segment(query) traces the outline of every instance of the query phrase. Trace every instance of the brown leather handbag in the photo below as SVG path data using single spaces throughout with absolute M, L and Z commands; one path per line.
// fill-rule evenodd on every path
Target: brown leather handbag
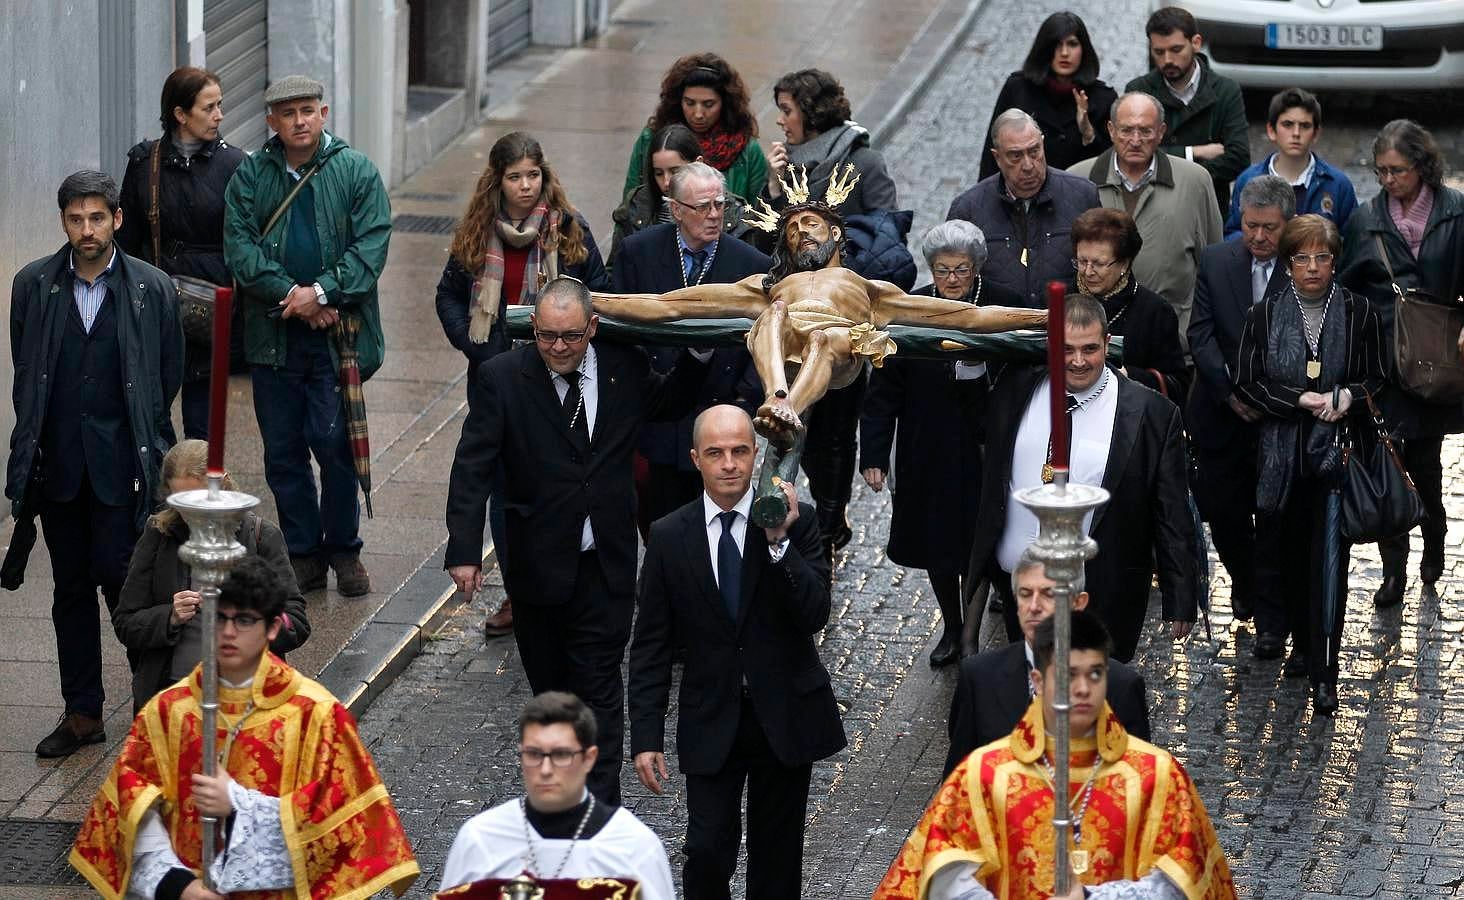
M 1464 362 L 1459 349 L 1459 338 L 1464 329 L 1464 297 L 1449 301 L 1423 289 L 1399 287 L 1381 237 L 1374 234 L 1379 253 L 1388 272 L 1395 296 L 1393 345 L 1396 382 L 1411 395 L 1432 403 L 1457 403 L 1464 399 Z

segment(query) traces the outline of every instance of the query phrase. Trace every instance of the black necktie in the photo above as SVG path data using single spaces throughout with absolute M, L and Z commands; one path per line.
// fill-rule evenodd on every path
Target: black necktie
M 577 370 L 567 375 L 562 376 L 566 381 L 568 388 L 563 399 L 563 408 L 570 425 L 571 432 L 579 436 L 588 444 L 590 438 L 588 424 L 580 384 L 583 374 Z
M 688 255 L 690 264 L 688 268 L 684 268 L 688 284 L 694 284 L 699 281 L 708 255 L 706 250 L 692 250 L 688 248 L 684 252 Z
M 718 517 L 722 524 L 722 533 L 718 543 L 718 587 L 729 616 L 735 623 L 738 617 L 738 610 L 740 602 L 741 556 L 731 529 L 739 514 L 734 510 L 719 513 Z

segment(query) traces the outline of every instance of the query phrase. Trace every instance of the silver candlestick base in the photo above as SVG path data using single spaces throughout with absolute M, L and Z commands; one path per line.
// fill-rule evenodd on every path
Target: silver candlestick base
M 213 776 L 217 769 L 217 721 L 218 699 L 217 656 L 215 639 L 219 586 L 232 566 L 245 556 L 248 551 L 235 538 L 244 513 L 259 504 L 259 498 L 241 492 L 220 490 L 221 477 L 210 475 L 208 488 L 177 493 L 168 497 L 167 503 L 181 515 L 189 527 L 189 538 L 178 552 L 179 559 L 190 567 L 193 586 L 200 594 L 199 622 L 202 635 L 201 721 L 203 774 Z M 210 817 L 203 817 L 202 858 L 203 881 L 212 890 L 211 870 L 215 855 L 218 821 Z
M 1085 562 L 1096 555 L 1099 546 L 1086 532 L 1082 524 L 1087 514 L 1108 501 L 1110 493 L 1101 487 L 1067 483 L 1066 472 L 1059 472 L 1056 482 L 1014 492 L 1013 497 L 1039 519 L 1039 536 L 1030 549 L 1033 556 L 1042 561 L 1046 577 L 1055 582 L 1053 692 L 1055 757 L 1052 761 L 1054 770 L 1055 894 L 1064 895 L 1070 890 L 1070 849 L 1072 830 L 1070 802 L 1070 739 L 1069 664 L 1071 648 L 1071 605 L 1075 587 Z

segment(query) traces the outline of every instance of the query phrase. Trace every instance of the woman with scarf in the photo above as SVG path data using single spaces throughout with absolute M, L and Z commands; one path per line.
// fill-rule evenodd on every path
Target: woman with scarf
M 942 616 L 944 631 L 929 659 L 932 668 L 951 664 L 959 660 L 962 619 L 960 576 L 973 541 L 982 481 L 983 426 L 989 382 L 986 364 L 906 358 L 896 355 L 873 373 L 860 421 L 860 469 L 865 482 L 876 492 L 891 484 L 893 511 L 886 554 L 891 561 L 904 567 L 925 569 Z M 935 280 L 912 293 L 961 301 L 978 305 L 1022 306 L 1020 296 L 1009 288 L 985 280 L 979 273 L 987 257 L 984 235 L 978 227 L 964 220 L 951 220 L 930 228 L 920 247 Z M 893 480 L 889 478 L 892 447 L 898 439 Z
M 622 193 L 623 198 L 644 181 L 646 161 L 654 134 L 667 125 L 677 123 L 687 126 L 699 142 L 701 160 L 724 173 L 726 191 L 743 198 L 756 197 L 767 179 L 767 161 L 756 139 L 758 132 L 756 119 L 750 109 L 749 95 L 741 76 L 723 59 L 715 53 L 701 53 L 680 57 L 663 78 L 658 105 L 633 148 Z
M 779 111 L 777 122 L 787 140 L 773 143 L 769 159 L 770 175 L 762 198 L 781 211 L 788 203 L 780 180 L 791 166 L 803 167 L 811 200 L 822 202 L 830 180 L 850 163 L 859 177 L 848 197 L 835 210 L 843 218 L 893 209 L 897 201 L 896 188 L 881 154 L 870 147 L 869 132 L 851 120 L 851 107 L 842 85 L 831 74 L 813 68 L 785 74 L 774 86 L 773 95 Z M 803 464 L 829 558 L 852 538 L 846 512 L 856 463 L 856 433 L 868 379 L 865 373 L 845 388 L 831 390 L 810 408 Z
M 992 119 L 1011 108 L 1021 109 L 1037 120 L 1043 135 L 1047 167 L 1065 170 L 1073 164 L 1096 157 L 1112 145 L 1107 130 L 1110 108 L 1117 98 L 1117 92 L 1098 78 L 1101 64 L 1083 19 L 1069 11 L 1054 13 L 1042 23 L 1021 70 L 1011 74 L 1000 91 L 993 108 Z M 998 173 L 994 155 L 983 148 L 979 173 L 982 180 Z M 993 147 L 993 136 L 989 128 L 984 148 Z
M 1100 301 L 1107 316 L 1110 335 L 1123 337 L 1123 365 L 1119 371 L 1131 379 L 1166 396 L 1178 406 L 1185 402 L 1190 376 L 1186 370 L 1176 314 L 1162 296 L 1139 284 L 1131 265 L 1144 243 L 1134 220 L 1124 211 L 1097 207 L 1082 213 L 1072 222 L 1072 236 L 1077 290 Z
M 1382 389 L 1386 373 L 1379 318 L 1365 297 L 1351 293 L 1333 278 L 1342 241 L 1334 223 L 1314 214 L 1293 218 L 1280 234 L 1278 258 L 1288 265 L 1291 282 L 1249 309 L 1239 345 L 1236 395 L 1261 414 L 1257 498 L 1258 540 L 1273 544 L 1280 565 L 1286 621 L 1269 621 L 1278 614 L 1261 605 L 1256 612 L 1257 633 L 1292 637 L 1292 650 L 1283 670 L 1288 677 L 1309 676 L 1315 714 L 1331 716 L 1337 709 L 1337 658 L 1346 603 L 1348 546 L 1341 546 L 1335 571 L 1325 571 L 1326 499 L 1340 473 L 1339 431 L 1350 412 L 1368 421 L 1366 398 Z M 1323 602 L 1328 581 L 1336 586 L 1332 634 L 1323 634 Z
M 1346 224 L 1344 284 L 1369 298 L 1383 323 L 1385 346 L 1393 346 L 1394 286 L 1421 289 L 1447 304 L 1464 293 L 1464 193 L 1443 184 L 1444 157 L 1432 134 L 1411 119 L 1389 121 L 1378 134 L 1373 145 L 1374 171 L 1383 189 L 1372 201 L 1358 208 Z M 1436 404 L 1419 399 L 1395 385 L 1384 394 L 1382 405 L 1391 431 L 1403 439 L 1402 458 L 1423 500 L 1427 516 L 1421 527 L 1424 546 L 1419 571 L 1423 584 L 1433 586 L 1443 574 L 1447 518 L 1442 497 L 1442 442 L 1445 435 L 1464 432 L 1464 408 L 1459 404 Z M 1406 534 L 1379 542 L 1384 578 L 1373 599 L 1379 609 L 1403 602 L 1410 537 Z
M 543 284 L 561 274 L 573 276 L 597 292 L 609 289 L 609 279 L 587 222 L 571 204 L 544 156 L 540 143 L 526 132 L 512 132 L 498 139 L 490 150 L 487 164 L 454 235 L 449 257 L 436 290 L 436 311 L 449 341 L 468 361 L 467 396 L 471 407 L 477 395 L 475 374 L 480 364 L 510 346 L 502 320 L 509 304 L 533 305 Z M 501 609 L 484 624 L 489 637 L 510 633 L 512 625 L 511 605 L 507 599 Z M 503 551 L 503 514 L 495 488 L 488 518 L 498 554 Z

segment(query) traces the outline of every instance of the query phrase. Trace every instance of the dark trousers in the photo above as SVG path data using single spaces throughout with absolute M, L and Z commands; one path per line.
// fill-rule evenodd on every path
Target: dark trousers
M 709 775 L 686 775 L 688 825 L 682 883 L 685 900 L 728 900 L 741 840 L 741 811 L 744 783 L 747 789 L 747 864 L 746 897 L 795 900 L 801 896 L 802 852 L 812 764 L 785 766 L 775 757 L 749 699 L 741 700 L 738 725 L 731 753 L 720 772 Z
M 254 366 L 252 372 L 254 406 L 263 442 L 266 480 L 276 501 L 280 525 L 290 554 L 296 557 L 360 552 L 358 484 L 348 437 L 345 412 L 337 376 L 324 332 L 301 334 L 297 328 L 289 330 L 284 367 Z M 319 492 L 310 463 L 312 454 L 321 471 Z
M 1424 506 L 1426 517 L 1421 527 L 1424 541 L 1423 565 L 1442 566 L 1444 541 L 1447 529 L 1447 518 L 1442 499 L 1442 469 L 1441 464 L 1442 438 L 1411 438 L 1402 442 L 1401 453 L 1403 462 L 1414 482 Z M 1385 574 L 1402 574 L 1406 569 L 1410 540 L 1408 532 L 1398 536 L 1378 542 Z
M 846 387 L 829 391 L 807 411 L 807 436 L 800 464 L 809 481 L 809 491 L 815 506 L 826 555 L 832 559 L 834 541 L 848 526 L 846 512 L 852 493 L 852 484 L 857 462 L 857 433 L 859 417 L 869 378 L 867 366 L 854 381 Z
M 1327 489 L 1321 481 L 1298 477 L 1292 485 L 1288 505 L 1278 512 L 1260 516 L 1257 539 L 1276 547 L 1285 623 L 1268 618 L 1275 613 L 1268 608 L 1267 620 L 1263 622 L 1261 607 L 1257 608 L 1257 630 L 1282 634 L 1291 633 L 1294 652 L 1307 656 L 1312 684 L 1324 681 L 1335 684 L 1338 672 L 1337 657 L 1345 619 L 1347 592 L 1347 566 L 1351 546 L 1343 542 L 1339 547 L 1337 568 L 1331 573 L 1324 571 Z M 1323 615 L 1328 579 L 1334 579 L 1336 585 L 1331 635 L 1325 634 Z
M 1254 502 L 1257 479 L 1255 441 L 1238 440 L 1232 444 L 1218 448 L 1195 446 L 1196 465 L 1191 472 L 1192 492 L 1210 531 L 1217 553 L 1231 578 L 1233 598 L 1251 602 L 1256 612 L 1257 631 L 1271 631 L 1262 624 L 1278 625 L 1284 622 L 1284 609 L 1273 543 L 1258 541 Z M 1285 634 L 1285 627 L 1272 633 Z
M 574 692 L 594 713 L 598 729 L 598 758 L 589 776 L 587 787 L 602 801 L 617 806 L 620 801 L 619 773 L 622 759 L 624 704 L 622 665 L 631 630 L 634 602 L 633 595 L 611 593 L 594 550 L 579 555 L 573 593 L 567 602 L 549 605 L 516 598 L 514 609 L 514 637 L 533 694 L 552 690 Z
M 103 712 L 104 692 L 102 679 L 101 628 L 95 595 L 101 588 L 109 613 L 117 604 L 136 538 L 132 508 L 104 505 L 97 500 L 88 478 L 83 476 L 78 495 L 66 502 L 44 501 L 39 508 L 39 517 L 50 557 L 54 582 L 52 617 L 56 636 L 61 685 L 66 711 L 100 718 Z
M 207 440 L 210 396 L 210 382 L 208 378 L 184 382 L 181 389 L 181 409 L 185 439 L 194 439 Z

